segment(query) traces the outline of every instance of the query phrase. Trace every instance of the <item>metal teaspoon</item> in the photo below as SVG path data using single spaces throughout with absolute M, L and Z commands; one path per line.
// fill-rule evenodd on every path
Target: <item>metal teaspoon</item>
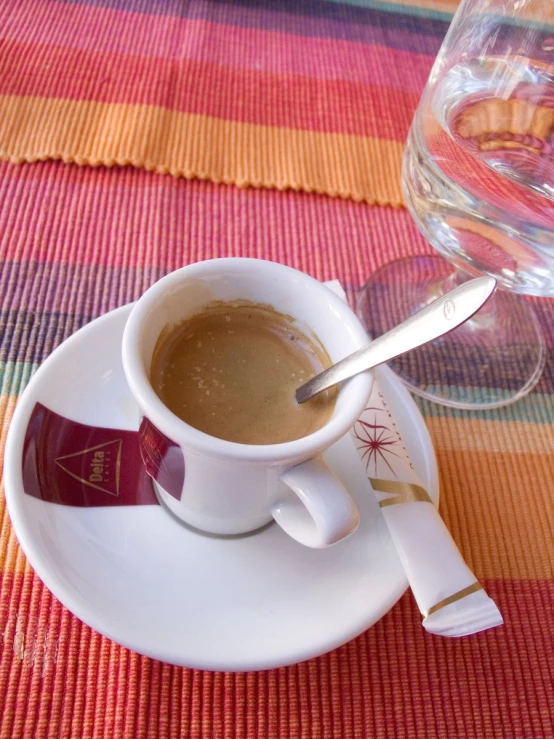
M 301 404 L 326 389 L 338 383 L 392 359 L 401 354 L 425 344 L 449 332 L 464 322 L 480 309 L 496 288 L 496 280 L 489 276 L 483 276 L 466 282 L 434 301 L 411 317 L 370 343 L 315 376 L 296 390 L 296 401 Z

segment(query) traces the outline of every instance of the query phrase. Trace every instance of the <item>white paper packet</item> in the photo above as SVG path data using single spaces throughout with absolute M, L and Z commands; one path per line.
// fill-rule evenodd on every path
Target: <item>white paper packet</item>
M 444 636 L 464 636 L 503 624 L 503 619 L 495 603 L 486 593 L 468 567 L 437 510 L 417 476 L 384 397 L 376 380 L 366 409 L 352 430 L 351 434 L 399 555 L 412 591 L 420 611 L 424 617 L 423 624 L 427 631 Z M 338 294 L 346 297 L 339 281 L 325 283 Z

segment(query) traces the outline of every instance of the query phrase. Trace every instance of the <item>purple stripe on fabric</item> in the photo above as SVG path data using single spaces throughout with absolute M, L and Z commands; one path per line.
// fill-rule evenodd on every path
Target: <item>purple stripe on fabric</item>
M 195 0 L 185 3 L 178 0 L 79 0 L 61 0 L 67 2 L 109 8 L 121 11 L 156 15 L 160 14 L 256 28 L 260 28 L 306 36 L 320 36 L 372 44 L 376 43 L 420 54 L 436 55 L 448 28 L 447 22 L 430 18 L 392 13 L 379 10 L 310 0 L 297 4 L 282 0 L 259 2 L 252 0 L 243 0 L 236 2 L 221 0 Z
M 17 278 L 20 288 L 11 290 L 13 305 L 12 309 L 0 311 L 0 361 L 40 363 L 65 339 L 100 313 L 137 298 L 151 284 L 165 274 L 163 269 L 103 268 L 98 266 L 43 264 L 25 262 L 20 264 L 7 264 L 3 267 L 11 279 Z M 551 305 L 537 300 L 536 311 L 547 339 L 549 358 L 536 392 L 554 394 L 554 326 L 551 320 Z M 464 363 L 455 379 L 455 385 L 470 386 L 479 383 L 478 370 L 479 348 L 476 348 L 475 362 Z M 499 388 L 509 388 L 520 381 L 516 368 L 499 368 L 495 386 Z M 433 345 L 420 349 L 417 361 L 430 368 L 437 366 Z M 96 297 L 95 304 L 102 303 L 102 308 L 95 313 L 80 312 L 87 307 L 87 298 Z M 41 295 L 40 285 L 58 285 L 55 293 Z M 35 288 L 39 296 L 36 300 L 29 294 L 32 274 Z M 10 287 L 0 273 L 0 289 L 4 292 Z M 64 313 L 60 310 L 64 301 L 69 295 L 73 298 Z M 356 286 L 346 285 L 350 292 L 356 291 Z M 464 346 L 464 358 L 468 350 Z

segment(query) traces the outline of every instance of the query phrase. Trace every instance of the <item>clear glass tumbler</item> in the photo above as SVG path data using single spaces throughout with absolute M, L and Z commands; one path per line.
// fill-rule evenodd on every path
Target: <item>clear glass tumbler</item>
M 360 294 L 358 310 L 374 338 L 468 276 L 486 273 L 495 277 L 500 288 L 481 312 L 457 330 L 426 347 L 399 358 L 392 366 L 412 391 L 443 404 L 461 408 L 492 408 L 510 403 L 528 393 L 539 380 L 545 361 L 545 342 L 530 301 L 522 296 L 554 297 L 554 0 L 462 0 L 434 65 L 411 126 L 403 160 L 403 186 L 406 203 L 419 228 L 441 256 L 406 259 L 387 265 L 370 279 Z

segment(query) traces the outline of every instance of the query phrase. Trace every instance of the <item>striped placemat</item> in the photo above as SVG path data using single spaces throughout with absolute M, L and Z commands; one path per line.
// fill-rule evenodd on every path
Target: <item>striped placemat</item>
M 456 3 L 449 0 L 305 0 L 8 0 L 0 4 L 0 173 L 0 457 L 16 402 L 32 373 L 62 340 L 98 315 L 134 299 L 161 275 L 186 263 L 215 256 L 258 256 L 295 266 L 322 280 L 339 278 L 351 299 L 368 276 L 391 259 L 430 251 L 405 210 L 374 205 L 401 205 L 399 181 L 401 150 L 416 103 Z M 554 495 L 554 325 L 551 302 L 539 301 L 537 307 L 550 352 L 541 384 L 523 401 L 493 413 L 460 413 L 420 401 L 438 456 L 442 485 L 441 513 L 468 563 L 503 612 L 505 627 L 455 641 L 427 635 L 409 592 L 376 626 L 341 648 L 304 664 L 258 673 L 210 673 L 174 667 L 137 655 L 99 635 L 70 614 L 42 585 L 21 553 L 0 494 L 0 739 L 467 739 L 553 739 L 554 727 Z M 262 186 L 243 190 L 213 183 Z
M 551 302 L 538 303 L 549 347 L 549 361 L 539 387 L 523 401 L 493 413 L 463 413 L 420 402 L 437 451 L 442 485 L 441 513 L 472 570 L 498 604 L 506 622 L 504 627 L 455 641 L 431 636 L 421 627 L 421 617 L 409 592 L 376 626 L 338 650 L 303 664 L 266 672 L 242 674 L 207 673 L 174 667 L 142 657 L 98 635 L 63 608 L 32 572 L 13 535 L 3 499 L 0 505 L 0 739 L 169 739 L 415 739 L 544 739 L 554 737 L 554 550 L 551 543 L 554 526 L 554 325 Z M 46 162 L 32 165 L 0 164 L 0 396 L 1 448 L 19 394 L 32 373 L 57 344 L 94 317 L 133 299 L 163 273 L 193 260 L 225 255 L 262 256 L 295 266 L 323 280 L 339 277 L 352 299 L 361 282 L 394 256 L 425 253 L 428 248 L 404 209 L 383 208 L 314 195 L 227 187 L 157 175 L 129 167 L 108 170 Z
M 416 104 L 457 2 L 453 0 L 404 0 L 394 3 L 377 0 L 264 0 L 9 0 L 0 5 L 0 158 L 16 163 L 50 159 L 94 165 L 133 165 L 158 172 L 225 183 L 322 193 L 382 204 L 401 205 L 400 178 L 401 151 Z

